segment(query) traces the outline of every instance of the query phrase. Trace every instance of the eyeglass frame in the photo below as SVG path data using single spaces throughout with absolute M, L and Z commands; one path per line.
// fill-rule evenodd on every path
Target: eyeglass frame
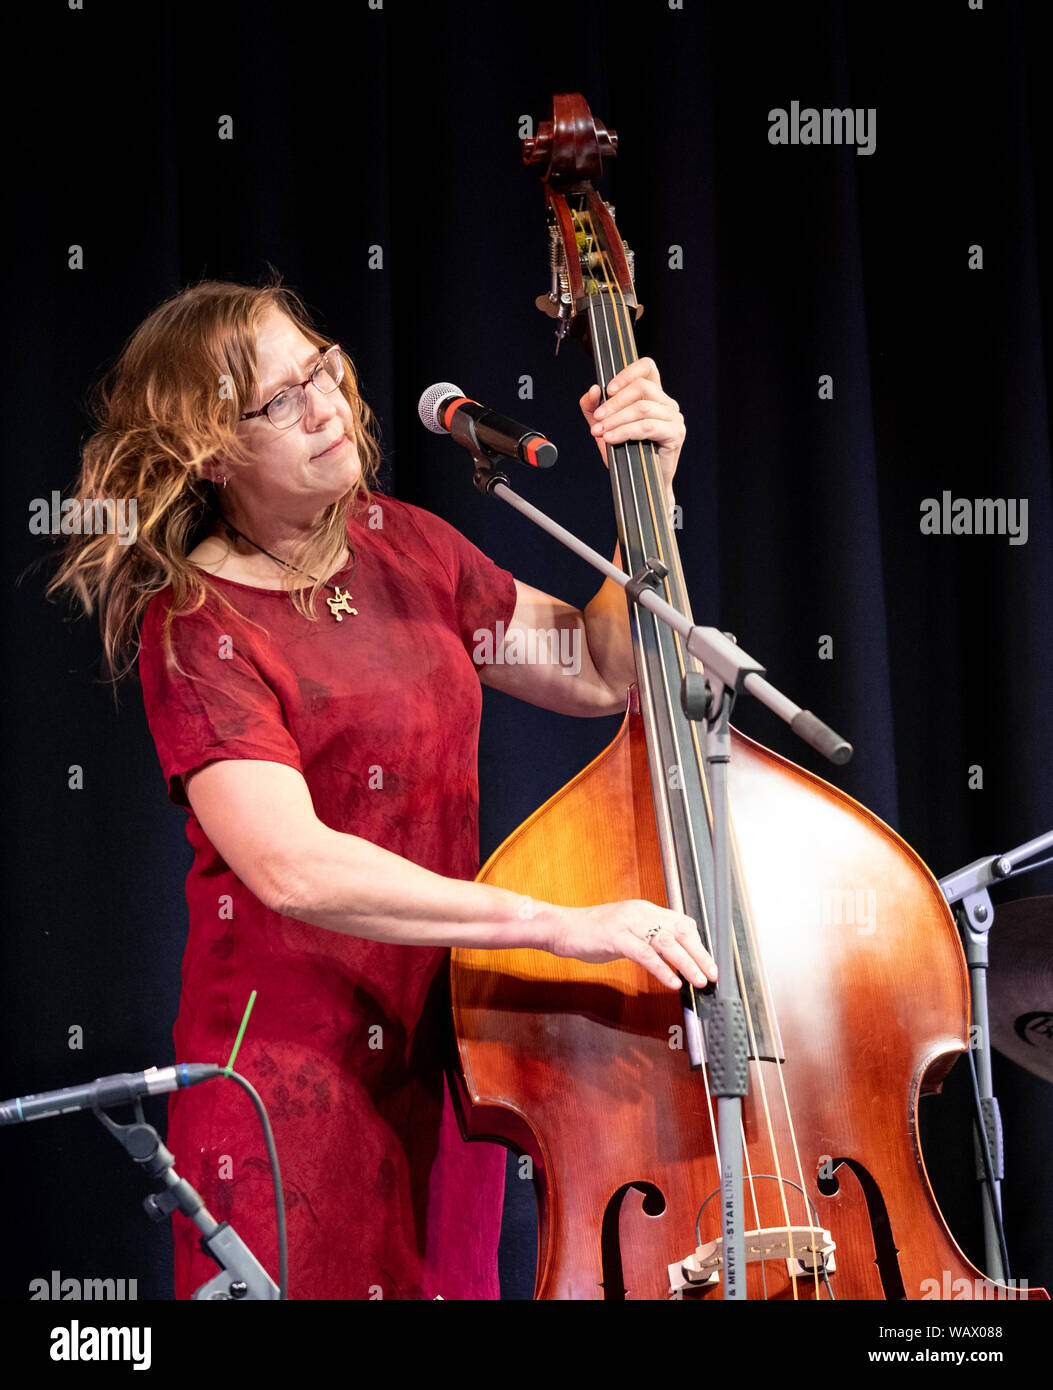
M 320 390 L 313 379 L 329 354 L 335 350 L 339 352 L 342 365 L 340 380 L 334 383 L 333 390 L 337 390 L 346 372 L 345 360 L 339 344 L 335 343 L 323 351 L 306 379 L 300 382 L 284 386 L 259 409 L 239 415 L 239 422 L 266 415 L 273 428 L 284 431 L 296 424 L 306 412 L 306 388 L 308 384 L 314 385 L 316 390 Z M 267 413 L 270 407 L 282 394 L 304 387 L 304 410 L 286 425 L 276 425 Z M 332 392 L 319 392 L 324 395 L 333 393 Z

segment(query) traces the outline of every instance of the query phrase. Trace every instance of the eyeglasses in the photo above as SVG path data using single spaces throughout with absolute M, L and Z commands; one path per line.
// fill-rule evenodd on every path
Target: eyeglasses
M 306 387 L 310 382 L 321 394 L 328 394 L 335 390 L 343 379 L 345 370 L 344 358 L 340 346 L 334 343 L 323 355 L 308 377 L 303 382 L 284 388 L 260 409 L 242 414 L 239 420 L 246 420 L 266 415 L 271 424 L 280 429 L 289 428 L 303 416 L 306 408 Z

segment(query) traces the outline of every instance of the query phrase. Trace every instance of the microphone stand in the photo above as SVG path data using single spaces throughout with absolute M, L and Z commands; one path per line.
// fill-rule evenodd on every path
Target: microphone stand
M 838 765 L 850 759 L 852 747 L 810 712 L 801 709 L 762 678 L 765 668 L 741 651 L 733 640 L 713 627 L 698 627 L 657 595 L 654 588 L 664 570 L 659 560 L 649 559 L 638 574 L 631 577 L 508 487 L 507 475 L 494 469 L 499 457 L 480 443 L 471 419 L 456 414 L 449 433 L 470 451 L 475 463 L 474 486 L 485 495 L 495 494 L 627 591 L 628 600 L 648 609 L 685 639 L 687 650 L 702 662 L 706 675 L 691 672 L 684 676 L 680 699 L 687 718 L 706 722 L 706 756 L 713 776 L 710 789 L 713 814 L 714 903 L 710 904 L 714 926 L 714 956 L 719 976 L 709 1020 L 705 1025 L 706 1057 L 713 1093 L 717 1096 L 724 1268 L 723 1299 L 745 1300 L 745 1235 L 743 1217 L 741 1130 L 741 1101 L 748 1092 L 749 1047 L 744 1010 L 735 975 L 732 932 L 727 774 L 731 751 L 729 716 L 738 692 L 746 690 L 784 720 L 801 739 Z
M 202 1234 L 201 1247 L 221 1266 L 221 1272 L 193 1293 L 193 1300 L 278 1300 L 280 1290 L 228 1222 L 217 1223 L 208 1211 L 196 1190 L 184 1179 L 179 1178 L 174 1169 L 174 1157 L 162 1142 L 156 1129 L 146 1121 L 139 1098 L 133 1100 L 137 1123 L 121 1125 L 98 1108 L 92 1112 L 151 1178 L 163 1179 L 165 1190 L 147 1195 L 143 1202 L 147 1214 L 154 1221 L 164 1221 L 177 1208 L 197 1225 Z
M 996 1281 L 1008 1282 L 1009 1267 L 1002 1223 L 1002 1201 L 1001 1186 L 1004 1176 L 1003 1133 L 999 1105 L 993 1091 L 987 985 L 988 937 L 994 922 L 994 909 L 987 887 L 1051 862 L 1025 863 L 1033 856 L 1053 848 L 1053 830 L 1003 854 L 983 858 L 939 880 L 939 885 L 954 912 L 965 951 L 971 983 L 971 1008 L 970 1051 L 975 1053 L 977 1114 L 974 1123 L 974 1141 L 982 1207 L 986 1269 Z

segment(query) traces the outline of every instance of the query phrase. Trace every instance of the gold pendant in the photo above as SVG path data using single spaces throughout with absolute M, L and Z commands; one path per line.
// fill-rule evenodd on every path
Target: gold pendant
M 326 601 L 337 622 L 342 622 L 344 612 L 357 616 L 357 609 L 350 606 L 351 596 L 349 592 L 341 589 L 338 584 L 334 589 L 335 597 L 329 597 Z

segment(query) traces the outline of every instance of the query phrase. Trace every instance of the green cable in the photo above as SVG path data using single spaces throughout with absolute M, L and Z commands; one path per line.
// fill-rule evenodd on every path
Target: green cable
M 233 1065 L 240 1047 L 256 997 L 257 992 L 254 988 L 250 995 L 247 1006 L 236 1037 L 231 1055 L 224 1071 L 224 1075 L 229 1078 L 233 1069 Z

